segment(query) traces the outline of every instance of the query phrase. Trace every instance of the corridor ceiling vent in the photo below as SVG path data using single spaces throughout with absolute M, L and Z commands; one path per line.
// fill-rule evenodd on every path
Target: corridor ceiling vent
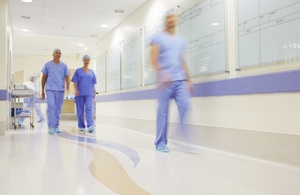
M 32 18 L 29 16 L 21 16 L 22 19 L 27 19 L 27 20 Z
M 125 12 L 125 10 L 123 9 L 115 9 L 114 12 L 120 14 Z

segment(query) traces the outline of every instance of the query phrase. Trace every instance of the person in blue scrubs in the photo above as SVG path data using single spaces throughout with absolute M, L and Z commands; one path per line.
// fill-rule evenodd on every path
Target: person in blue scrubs
M 96 81 L 96 77 L 93 70 L 92 70 L 88 68 L 90 63 L 90 58 L 88 55 L 84 55 L 86 56 L 83 56 L 83 63 L 84 63 L 83 67 L 76 69 L 76 70 L 72 79 L 72 82 L 74 82 L 74 86 L 76 91 L 75 98 L 77 112 L 78 124 L 79 131 L 83 131 L 86 127 L 88 128 L 88 132 L 91 133 L 94 131 L 93 108 L 93 101 L 95 97 L 96 92 L 95 89 Z M 86 121 L 87 125 L 85 125 L 85 119 L 86 117 Z
M 34 104 L 35 110 L 38 116 L 39 116 L 39 120 L 36 122 L 43 122 L 45 119 L 44 115 L 41 110 L 41 106 L 39 102 L 38 104 L 37 102 L 40 98 L 40 88 L 37 82 L 37 81 L 39 77 L 39 75 L 33 75 L 31 78 L 31 80 L 32 84 L 33 82 L 35 95 L 34 100 Z
M 68 68 L 66 64 L 60 61 L 61 55 L 61 50 L 57 48 L 53 50 L 53 60 L 46 63 L 41 71 L 43 74 L 41 83 L 42 87 L 42 97 L 44 100 L 47 96 L 47 112 L 48 122 L 49 134 L 51 135 L 55 133 L 60 134 L 59 124 L 60 126 L 60 116 L 63 103 L 64 99 L 65 87 L 69 92 L 70 78 L 70 73 Z
M 174 99 L 177 105 L 180 117 L 181 127 L 183 127 L 185 117 L 190 105 L 190 97 L 193 90 L 193 85 L 190 79 L 187 65 L 184 59 L 184 55 L 186 44 L 183 39 L 175 34 L 175 29 L 177 22 L 177 14 L 173 11 L 169 11 L 167 14 L 165 24 L 165 30 L 157 33 L 151 38 L 150 47 L 151 45 L 151 61 L 156 72 L 158 96 L 158 102 L 157 125 L 155 145 L 157 151 L 164 152 L 169 152 L 167 135 L 168 127 L 169 100 Z
M 34 91 L 35 94 L 34 99 L 34 107 L 36 112 L 39 117 L 39 120 L 37 122 L 42 123 L 45 119 L 44 115 L 41 110 L 41 104 L 36 102 L 40 99 L 40 93 L 39 88 L 37 82 L 37 78 L 38 80 L 39 75 L 34 75 L 32 76 L 31 76 L 29 81 L 23 84 L 27 85 L 27 89 L 28 88 L 33 91 Z M 25 98 L 24 101 L 26 108 L 26 109 L 30 107 L 30 98 Z M 19 121 L 22 125 L 24 122 L 25 118 L 21 117 Z

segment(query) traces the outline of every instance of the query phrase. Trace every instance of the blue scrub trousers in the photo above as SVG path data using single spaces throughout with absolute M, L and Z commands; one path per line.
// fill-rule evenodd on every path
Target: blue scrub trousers
M 167 86 L 163 89 L 158 89 L 158 104 L 157 123 L 157 127 L 155 145 L 157 146 L 161 144 L 163 144 L 167 145 L 168 141 L 167 135 L 168 127 L 168 125 L 169 103 L 170 99 L 174 99 L 177 105 L 180 117 L 180 121 L 182 128 L 183 126 L 186 114 L 189 108 L 190 102 L 190 93 L 188 89 L 186 81 L 173 81 L 175 82 L 170 82 L 168 86 Z
M 94 125 L 93 114 L 93 96 L 76 96 L 75 99 L 77 112 L 78 124 L 78 128 L 86 128 L 85 121 L 85 117 L 86 119 L 87 127 Z
M 41 110 L 41 106 L 38 102 L 37 104 L 36 102 L 38 98 L 36 97 L 34 97 L 34 107 L 36 112 L 39 117 L 40 120 L 43 120 L 44 118 L 44 116 Z M 24 102 L 26 106 L 26 108 L 29 108 L 30 106 L 30 98 L 26 98 L 25 97 Z M 21 121 L 24 121 L 25 119 L 26 118 L 21 118 Z
M 64 99 L 64 92 L 62 91 L 58 91 L 46 90 L 47 100 L 47 108 L 48 126 L 50 128 L 58 128 L 60 123 L 60 116 Z

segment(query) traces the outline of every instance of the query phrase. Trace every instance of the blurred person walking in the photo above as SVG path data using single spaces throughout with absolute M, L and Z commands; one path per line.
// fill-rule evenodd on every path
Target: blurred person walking
M 186 45 L 185 41 L 180 37 L 175 34 L 175 28 L 177 24 L 178 15 L 172 10 L 167 13 L 165 20 L 165 30 L 157 33 L 153 36 L 150 43 L 151 49 L 151 61 L 157 77 L 158 103 L 155 146 L 157 151 L 164 152 L 169 152 L 167 132 L 168 130 L 168 121 L 169 103 L 171 99 L 174 99 L 177 105 L 180 117 L 181 128 L 183 125 L 190 103 L 190 98 L 194 88 L 190 78 L 188 68 L 184 58 L 184 56 Z

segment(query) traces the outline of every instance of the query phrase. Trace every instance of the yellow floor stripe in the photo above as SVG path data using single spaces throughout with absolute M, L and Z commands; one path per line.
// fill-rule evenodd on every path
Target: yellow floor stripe
M 121 195 L 147 195 L 151 194 L 147 192 L 139 186 L 132 180 L 118 160 L 114 156 L 107 152 L 91 146 L 82 144 L 78 144 L 90 150 L 93 154 L 93 158 L 91 163 L 89 169 L 92 175 L 101 183 L 113 191 Z

